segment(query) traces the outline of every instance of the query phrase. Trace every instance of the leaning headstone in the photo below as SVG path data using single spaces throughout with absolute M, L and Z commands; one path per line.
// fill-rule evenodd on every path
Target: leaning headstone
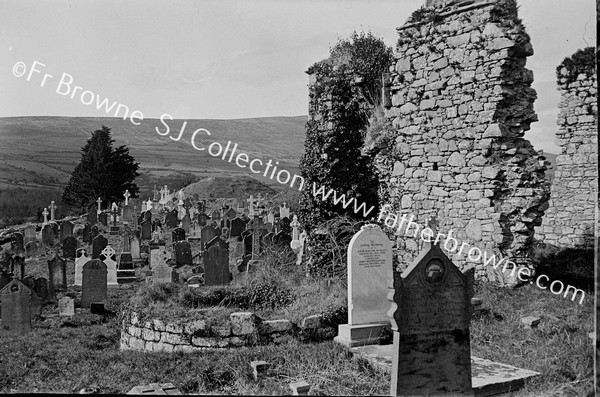
M 107 299 L 107 268 L 105 263 L 98 259 L 92 259 L 83 266 L 82 275 L 82 289 L 81 308 L 90 308 L 91 303 L 104 303 Z
M 393 289 L 388 292 L 392 302 L 391 312 L 392 320 L 393 341 L 391 395 L 396 396 L 431 395 L 473 395 L 471 376 L 470 334 L 469 327 L 472 311 L 470 300 L 473 296 L 474 268 L 467 270 L 463 273 L 453 264 L 437 245 L 424 249 L 410 267 L 402 273 L 394 272 L 393 279 Z
M 2 312 L 2 332 L 16 336 L 21 336 L 31 331 L 31 307 L 30 309 L 32 291 L 24 284 L 18 280 L 14 279 L 9 283 L 0 291 Z
M 86 255 L 87 251 L 83 248 L 81 248 L 76 251 L 75 268 L 74 285 L 81 286 L 82 284 L 82 275 L 83 265 L 92 259 Z
M 347 257 L 348 297 L 348 323 L 338 325 L 338 335 L 335 340 L 350 347 L 378 343 L 383 329 L 390 327 L 390 321 L 387 313 L 390 307 L 387 297 L 388 293 L 388 280 L 392 279 L 393 266 L 392 261 L 392 244 L 379 226 L 371 224 L 362 226 L 361 230 L 354 235 L 349 244 Z
M 104 262 L 107 268 L 107 286 L 118 286 L 117 271 L 117 265 L 115 253 L 114 249 L 110 246 L 106 246 L 102 251 L 100 255 L 100 259 Z
M 108 241 L 104 236 L 100 234 L 93 239 L 92 244 L 92 259 L 99 259 L 100 255 L 108 243 Z
M 76 238 L 72 236 L 67 236 L 63 241 L 62 243 L 63 247 L 63 257 L 71 259 L 75 258 L 76 251 L 78 247 L 78 242 Z
M 190 244 L 186 241 L 180 241 L 176 243 L 175 242 L 174 246 L 175 258 L 175 267 L 179 267 L 187 265 L 191 266 L 193 262 L 191 248 Z
M 206 249 L 203 255 L 204 267 L 204 275 L 205 285 L 221 285 L 228 284 L 232 278 L 229 269 L 229 244 L 224 240 L 219 237 L 216 237 L 206 245 Z
M 65 296 L 58 301 L 59 315 L 60 316 L 74 316 L 75 314 L 74 305 L 74 301 L 71 297 Z

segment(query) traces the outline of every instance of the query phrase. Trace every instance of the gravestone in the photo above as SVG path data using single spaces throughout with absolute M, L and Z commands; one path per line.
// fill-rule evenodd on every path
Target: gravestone
M 89 207 L 88 206 L 87 222 L 91 225 L 95 225 L 98 221 L 98 207 L 94 204 Z
M 144 220 L 141 224 L 141 240 L 150 240 L 152 237 L 152 225 L 151 221 L 147 220 Z
M 98 216 L 98 220 L 103 226 L 107 226 L 108 224 L 108 214 L 105 212 L 101 212 Z
M 88 223 L 87 222 L 84 226 L 82 235 L 83 233 L 82 239 L 84 243 L 90 244 L 92 240 L 91 235 L 91 225 Z
M 78 247 L 78 242 L 76 238 L 72 236 L 67 236 L 63 241 L 62 245 L 63 251 L 63 257 L 65 258 L 74 259 L 75 257 L 76 251 Z
M 81 286 L 82 284 L 82 272 L 84 264 L 88 262 L 92 258 L 86 256 L 87 250 L 82 248 L 76 250 L 75 268 L 74 285 Z
M 167 251 L 162 247 L 155 255 L 155 261 L 156 265 L 152 269 L 152 281 L 159 283 L 169 283 L 174 281 L 174 272 L 172 268 L 167 265 L 168 255 Z
M 100 230 L 98 226 L 96 225 L 92 225 L 90 231 L 90 240 L 89 244 L 91 245 L 96 237 L 100 235 Z
M 200 227 L 203 227 L 207 225 L 209 220 L 210 220 L 210 217 L 203 212 L 202 212 L 197 215 L 198 225 L 199 223 Z
M 287 207 L 287 203 L 284 202 L 281 207 L 280 210 L 280 216 L 282 219 L 285 218 L 289 218 L 290 212 L 290 208 Z
M 388 292 L 393 305 L 390 310 L 393 334 L 392 377 L 390 394 L 395 396 L 430 395 L 473 395 L 471 375 L 470 335 L 469 326 L 472 313 L 471 300 L 473 292 L 474 268 L 467 270 L 463 273 L 453 264 L 437 245 L 424 249 L 409 267 L 403 273 L 393 272 L 393 288 Z
M 0 291 L 5 286 L 11 281 L 11 277 L 2 269 L 0 267 Z
M 284 246 L 285 248 L 289 247 L 292 240 L 291 236 L 287 233 L 285 231 L 281 230 L 273 236 L 273 243 L 276 245 L 280 246 Z
M 108 243 L 108 240 L 101 234 L 97 236 L 92 240 L 92 259 L 99 259 L 100 255 Z
M 41 315 L 43 304 L 47 301 L 41 298 L 42 294 L 36 293 L 36 278 L 29 275 L 24 278 L 20 281 L 25 285 L 32 291 L 30 303 L 30 314 L 32 318 L 37 315 Z M 48 293 L 46 284 L 44 284 L 45 290 L 41 292 L 46 299 Z
M 135 265 L 137 262 L 138 264 L 141 259 L 140 245 L 140 241 L 139 236 L 135 235 L 130 238 L 130 248 L 132 259 Z
M 41 314 L 41 304 L 46 303 L 56 303 L 56 294 L 53 288 L 51 288 L 50 284 L 47 279 L 43 278 L 44 277 L 40 277 L 35 279 L 32 289 L 34 293 L 32 296 L 32 303 L 36 295 L 40 298 L 40 308 L 38 314 Z
M 216 237 L 206 245 L 206 249 L 203 255 L 204 269 L 204 275 L 205 285 L 222 285 L 227 284 L 231 281 L 232 277 L 229 271 L 229 244 L 224 240 L 219 237 Z
M 75 314 L 74 304 L 74 300 L 67 296 L 65 296 L 59 300 L 58 303 L 59 312 L 59 316 L 74 316 Z
M 181 222 L 182 226 L 181 226 L 184 231 L 185 234 L 189 234 L 190 233 L 191 219 L 189 215 L 187 213 L 183 218 Z
M 149 210 L 147 210 L 143 212 L 143 217 L 142 221 L 147 221 L 152 222 L 152 212 Z
M 0 291 L 2 310 L 2 331 L 7 334 L 17 336 L 21 336 L 31 331 L 31 300 L 32 290 L 18 280 L 14 279 L 9 283 Z
M 172 241 L 174 245 L 176 242 L 183 241 L 185 240 L 186 234 L 185 230 L 182 228 L 177 227 L 172 230 Z
M 393 266 L 392 261 L 392 244 L 379 226 L 371 224 L 362 226 L 360 231 L 355 234 L 349 243 L 347 258 L 348 296 L 348 323 L 339 325 L 336 341 L 351 347 L 378 343 L 382 330 L 390 327 L 390 321 L 387 314 L 390 306 L 387 300 L 388 292 L 388 280 L 392 279 Z
M 215 209 L 211 214 L 211 219 L 214 221 L 220 221 L 221 219 L 221 212 L 217 209 Z
M 282 231 L 283 231 L 288 234 L 291 234 L 292 232 L 291 222 L 289 218 L 285 217 L 282 217 L 279 222 L 281 232 Z
M 178 214 L 176 210 L 174 210 L 170 212 L 165 216 L 165 226 L 169 228 L 176 228 L 178 225 L 178 218 L 177 216 Z
M 153 267 L 158 265 L 160 259 L 158 255 L 164 250 L 166 250 L 165 247 L 164 243 L 160 244 L 161 243 L 157 243 L 155 244 L 151 244 L 149 247 L 150 252 L 149 254 L 150 258 L 149 262 L 149 266 L 152 270 Z
M 107 286 L 117 286 L 118 284 L 117 273 L 117 269 L 116 254 L 114 249 L 110 246 L 106 246 L 102 251 L 100 255 L 100 259 L 105 263 L 107 270 Z
M 62 258 L 56 255 L 50 260 L 48 260 L 48 274 L 49 288 L 55 291 L 58 290 L 65 291 L 67 287 L 66 261 Z
M 23 279 L 25 276 L 25 258 L 24 256 L 20 256 L 16 255 L 18 256 L 13 256 L 11 259 L 11 273 L 12 271 L 14 277 L 18 279 Z
M 186 265 L 192 265 L 193 261 L 192 258 L 192 254 L 190 244 L 186 241 L 180 241 L 176 243 L 175 242 L 174 246 L 175 258 L 175 267 L 180 267 Z
M 70 221 L 64 221 L 63 220 L 60 226 L 60 241 L 64 241 L 65 237 L 73 236 L 73 232 L 74 226 Z
M 31 241 L 25 244 L 25 253 L 27 257 L 35 256 L 36 255 L 41 254 L 44 250 L 42 246 L 42 243 L 37 241 Z
M 205 250 L 206 244 L 219 235 L 215 228 L 210 225 L 208 225 L 203 227 L 202 226 L 201 233 L 202 249 Z
M 123 221 L 128 223 L 132 223 L 134 218 L 134 216 L 133 209 L 131 205 L 127 204 L 128 205 L 124 205 L 123 210 Z
M 24 229 L 24 245 L 25 245 L 29 242 L 38 240 L 37 239 L 36 233 L 36 229 L 34 225 L 27 225 Z
M 42 241 L 45 245 L 49 246 L 53 246 L 55 242 L 53 229 L 51 225 L 50 224 L 46 224 L 42 229 Z
M 119 257 L 119 260 L 117 272 L 117 280 L 118 284 L 130 283 L 136 281 L 133 258 L 131 252 L 122 252 Z
M 83 266 L 82 273 L 82 287 L 81 308 L 90 308 L 91 303 L 105 303 L 107 299 L 107 268 L 105 263 L 98 259 L 92 259 Z
M 23 253 L 24 251 L 24 236 L 21 232 L 16 232 L 11 234 L 11 249 L 14 253 L 19 254 Z

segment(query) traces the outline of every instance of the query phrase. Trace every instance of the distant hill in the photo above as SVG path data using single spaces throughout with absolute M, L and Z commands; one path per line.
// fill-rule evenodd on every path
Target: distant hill
M 127 145 L 143 171 L 162 176 L 177 172 L 189 172 L 201 176 L 208 176 L 216 174 L 238 174 L 244 171 L 236 165 L 208 154 L 208 150 L 198 151 L 191 144 L 191 135 L 196 129 L 203 128 L 211 133 L 210 138 L 204 131 L 197 134 L 195 145 L 207 147 L 213 142 L 218 142 L 225 147 L 228 141 L 238 145 L 237 152 L 247 153 L 250 158 L 279 161 L 279 169 L 284 168 L 293 173 L 298 173 L 298 166 L 304 145 L 306 116 L 292 117 L 273 117 L 226 120 L 189 120 L 181 139 L 176 141 L 170 137 L 177 138 L 185 120 L 166 121 L 171 130 L 170 135 L 160 136 L 155 129 L 164 134 L 166 128 L 159 119 L 149 119 L 142 121 L 139 127 L 129 121 L 116 118 L 68 117 L 22 117 L 0 118 L 0 187 L 13 186 L 48 186 L 63 187 L 80 158 L 80 151 L 92 132 L 104 125 L 110 128 L 116 145 Z M 267 183 L 272 182 L 264 178 Z

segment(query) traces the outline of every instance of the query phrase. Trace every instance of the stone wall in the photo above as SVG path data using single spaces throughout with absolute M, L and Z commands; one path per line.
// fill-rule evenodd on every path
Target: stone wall
M 424 226 L 427 217 L 436 216 L 440 233 L 452 232 L 457 240 L 510 259 L 518 265 L 530 266 L 526 255 L 533 240 L 535 226 L 540 225 L 544 204 L 549 196 L 549 187 L 544 178 L 546 164 L 523 135 L 537 118 L 532 106 L 537 94 L 531 87 L 533 73 L 525 67 L 527 57 L 534 54 L 529 38 L 517 14 L 516 2 L 509 0 L 493 1 L 448 1 L 432 2 L 433 6 L 419 10 L 404 26 L 398 28 L 399 38 L 389 76 L 384 77 L 384 120 L 388 125 L 386 133 L 380 136 L 389 144 L 379 146 L 375 157 L 380 176 L 380 205 L 392 204 L 392 212 L 414 215 L 414 221 Z M 468 261 L 466 250 L 459 254 L 457 249 L 450 257 L 459 268 L 475 265 L 477 278 L 502 281 L 502 274 L 483 267 L 482 260 Z M 407 267 L 416 256 L 421 246 L 418 239 L 396 237 L 401 270 Z
M 183 352 L 187 353 L 201 351 L 205 349 L 228 348 L 285 342 L 291 338 L 298 338 L 304 340 L 319 340 L 332 339 L 335 335 L 335 329 L 329 326 L 324 325 L 321 315 L 310 316 L 303 319 L 301 323 L 297 325 L 285 319 L 264 321 L 251 312 L 243 312 L 231 313 L 228 323 L 220 325 L 209 325 L 206 320 L 193 320 L 174 322 L 166 322 L 159 319 L 140 320 L 140 314 L 132 311 L 123 321 L 121 333 L 120 349 L 154 352 Z
M 597 197 L 598 177 L 597 90 L 597 78 L 592 64 L 589 73 L 580 73 L 574 82 L 569 80 L 567 68 L 563 67 L 558 70 L 558 87 L 561 95 L 560 108 L 557 122 L 559 129 L 556 135 L 556 142 L 561 148 L 561 152 L 557 159 L 556 171 L 552 184 L 549 205 L 540 227 L 536 229 L 536 238 L 547 244 L 563 248 L 592 248 L 594 243 L 595 202 Z

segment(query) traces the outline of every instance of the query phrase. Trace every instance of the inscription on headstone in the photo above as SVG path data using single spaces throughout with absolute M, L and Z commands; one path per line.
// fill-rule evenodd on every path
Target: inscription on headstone
M 105 303 L 107 298 L 107 268 L 105 263 L 98 259 L 92 259 L 83 266 L 82 273 L 82 289 L 81 308 L 90 308 L 91 303 Z

